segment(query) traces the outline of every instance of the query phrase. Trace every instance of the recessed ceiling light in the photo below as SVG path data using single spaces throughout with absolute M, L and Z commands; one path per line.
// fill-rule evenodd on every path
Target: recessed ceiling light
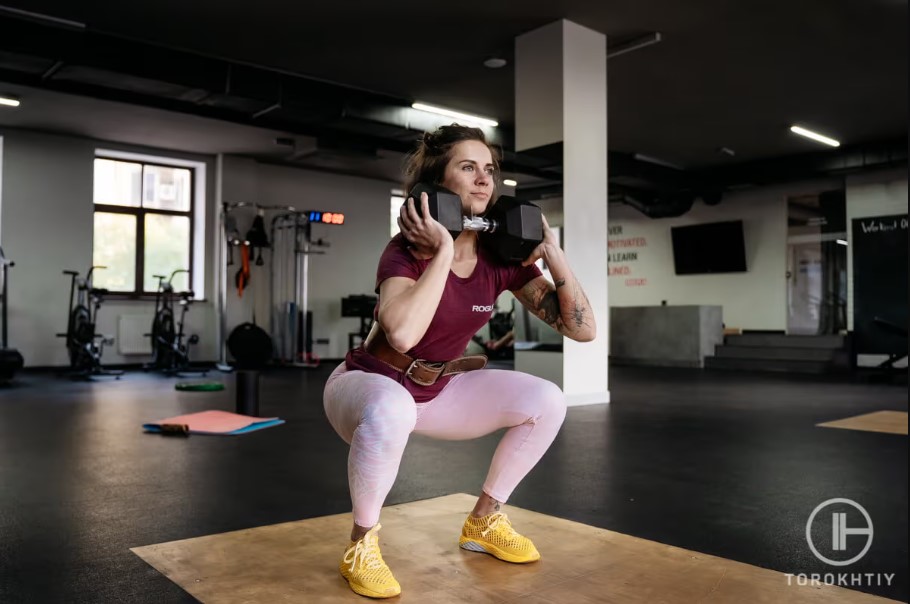
M 514 187 L 518 185 L 517 181 L 510 179 L 504 179 L 503 182 L 504 185 Z
M 0 96 L 0 105 L 14 107 L 19 107 L 20 103 L 19 99 L 8 95 Z
M 497 69 L 503 67 L 508 64 L 505 59 L 497 57 L 490 57 L 483 62 L 484 66 L 493 69 Z
M 840 146 L 840 142 L 836 140 L 795 125 L 789 129 L 793 132 L 800 135 L 834 147 Z
M 476 124 L 484 125 L 494 127 L 498 126 L 498 122 L 491 119 L 463 113 L 416 102 L 412 104 L 412 108 L 422 111 L 433 113 L 462 120 Z

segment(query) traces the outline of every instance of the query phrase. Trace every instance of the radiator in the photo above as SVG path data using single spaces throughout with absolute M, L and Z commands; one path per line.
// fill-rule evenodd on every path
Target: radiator
M 119 315 L 118 320 L 117 345 L 120 355 L 152 355 L 151 338 L 146 335 L 152 330 L 153 315 Z

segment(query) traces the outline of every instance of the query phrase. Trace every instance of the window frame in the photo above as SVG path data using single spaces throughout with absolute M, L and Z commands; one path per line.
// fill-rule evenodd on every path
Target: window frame
M 196 198 L 196 168 L 192 166 L 169 164 L 164 161 L 154 161 L 127 159 L 96 154 L 93 160 L 93 174 L 95 160 L 104 160 L 141 165 L 140 180 L 140 207 L 93 203 L 93 221 L 96 212 L 131 215 L 136 217 L 136 236 L 135 270 L 137 290 L 129 291 L 110 291 L 105 295 L 109 299 L 154 299 L 157 291 L 144 291 L 145 276 L 144 272 L 145 250 L 145 215 L 152 214 L 189 217 L 189 262 L 187 278 L 188 288 L 193 289 L 195 237 Z M 189 210 L 183 211 L 144 207 L 145 185 L 145 166 L 189 171 Z M 93 228 L 93 255 L 95 233 Z
M 401 205 L 406 202 L 407 198 L 404 191 L 400 189 L 395 188 L 390 190 L 390 237 L 393 237 L 400 232 L 397 226 L 397 218 L 400 214 Z

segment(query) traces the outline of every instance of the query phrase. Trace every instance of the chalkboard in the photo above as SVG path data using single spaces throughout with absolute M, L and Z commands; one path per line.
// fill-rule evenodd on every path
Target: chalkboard
M 907 354 L 908 282 L 908 214 L 853 219 L 851 243 L 853 261 L 854 335 L 856 354 Z

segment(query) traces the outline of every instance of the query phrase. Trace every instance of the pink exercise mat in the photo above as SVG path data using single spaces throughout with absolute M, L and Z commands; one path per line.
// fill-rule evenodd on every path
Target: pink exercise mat
M 285 423 L 282 419 L 276 417 L 266 418 L 246 416 L 228 412 L 215 410 L 201 412 L 171 417 L 142 425 L 145 430 L 151 432 L 185 433 L 231 435 L 240 434 L 279 425 Z

